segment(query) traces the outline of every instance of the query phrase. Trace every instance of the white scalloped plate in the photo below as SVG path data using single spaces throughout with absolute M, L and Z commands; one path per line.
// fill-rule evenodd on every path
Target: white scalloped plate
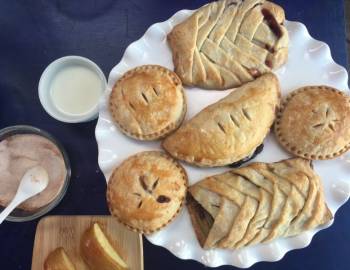
M 99 165 L 108 181 L 110 175 L 113 169 L 129 156 L 138 152 L 153 149 L 160 149 L 160 142 L 141 142 L 130 139 L 122 134 L 115 126 L 108 111 L 108 98 L 112 88 L 117 79 L 128 70 L 134 67 L 145 64 L 158 64 L 173 70 L 171 52 L 166 41 L 166 36 L 173 27 L 191 15 L 193 11 L 183 10 L 178 12 L 167 21 L 152 25 L 146 32 L 143 37 L 129 46 L 119 64 L 114 67 L 109 76 L 107 90 L 100 103 L 100 114 L 96 129 L 96 134 L 99 150 Z M 165 247 L 179 258 L 196 260 L 207 266 L 214 267 L 225 265 L 232 265 L 237 267 L 246 268 L 259 261 L 278 261 L 290 250 L 302 248 L 308 246 L 312 238 L 318 231 L 331 225 L 331 223 L 322 228 L 304 233 L 296 237 L 277 240 L 269 244 L 262 244 L 237 251 L 222 250 L 218 249 L 206 251 L 199 246 L 193 230 L 187 210 L 185 208 L 174 222 L 161 231 L 147 238 L 154 244 Z M 290 45 L 288 63 L 276 72 L 280 80 L 283 97 L 295 88 L 308 85 L 326 84 L 345 91 L 349 90 L 347 84 L 348 76 L 346 70 L 333 61 L 328 45 L 312 38 L 302 23 L 286 21 L 286 25 L 290 36 Z M 314 162 L 315 169 L 322 179 L 327 203 L 333 214 L 348 200 L 350 192 L 350 163 L 347 162 L 350 158 L 346 155 L 335 160 Z M 186 90 L 188 105 L 187 120 L 204 107 L 227 95 L 229 90 L 225 91 L 210 91 L 194 88 Z M 274 162 L 291 157 L 278 144 L 271 133 L 265 140 L 264 150 L 254 161 Z M 209 175 L 222 172 L 229 168 L 212 168 L 202 169 L 183 164 L 188 173 L 191 184 Z

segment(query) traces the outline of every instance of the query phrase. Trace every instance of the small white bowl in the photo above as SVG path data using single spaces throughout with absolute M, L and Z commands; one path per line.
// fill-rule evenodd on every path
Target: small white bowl
M 63 122 L 72 123 L 86 122 L 92 120 L 96 119 L 98 115 L 98 101 L 96 101 L 96 105 L 92 109 L 87 112 L 83 114 L 75 115 L 63 112 L 57 109 L 52 100 L 50 90 L 52 81 L 56 74 L 60 71 L 68 67 L 75 66 L 82 66 L 85 68 L 87 68 L 93 72 L 100 78 L 101 84 L 101 88 L 105 91 L 107 84 L 106 78 L 101 70 L 95 63 L 88 59 L 84 57 L 78 56 L 65 56 L 54 61 L 45 69 L 41 76 L 38 87 L 39 98 L 42 105 L 45 110 L 49 115 L 58 120 Z

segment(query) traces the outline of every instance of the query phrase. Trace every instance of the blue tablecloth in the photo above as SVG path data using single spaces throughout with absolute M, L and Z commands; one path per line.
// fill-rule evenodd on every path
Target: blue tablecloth
M 50 0 L 34 0 L 30 1 L 20 0 L 0 0 L 0 128 L 17 124 L 27 124 L 39 127 L 55 135 L 67 149 L 72 165 L 72 180 L 67 194 L 59 206 L 49 214 L 108 214 L 105 199 L 105 182 L 97 163 L 97 148 L 94 136 L 96 121 L 83 124 L 65 124 L 57 121 L 47 115 L 40 105 L 37 93 L 38 81 L 43 70 L 54 59 L 66 55 L 80 55 L 90 58 L 100 66 L 107 76 L 112 67 L 118 63 L 127 45 L 142 36 L 146 29 L 153 23 L 165 20 L 178 10 L 186 8 L 192 9 L 204 4 L 205 0 L 188 1 L 136 0 L 123 1 L 119 0 Z M 349 202 L 338 211 L 333 226 L 315 236 L 310 246 L 304 249 L 290 252 L 278 263 L 258 263 L 250 269 L 279 269 L 290 270 L 294 269 L 343 270 L 350 270 L 350 214 Z M 304 22 L 313 37 L 329 43 L 334 59 L 340 64 L 346 67 L 346 58 L 343 5 L 343 0 L 293 0 L 278 0 L 285 9 L 288 19 Z M 0 226 L 0 269 L 12 270 L 17 269 L 30 269 L 33 243 L 37 221 L 23 223 L 12 223 L 6 222 Z M 163 248 L 154 246 L 144 240 L 145 269 L 204 269 L 202 265 L 193 261 L 181 261 Z

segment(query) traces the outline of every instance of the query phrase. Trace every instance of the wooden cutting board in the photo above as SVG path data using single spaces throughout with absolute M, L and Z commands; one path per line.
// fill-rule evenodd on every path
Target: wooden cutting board
M 105 232 L 108 236 L 113 246 L 117 249 L 128 265 L 130 270 L 143 270 L 143 253 L 142 236 L 134 232 L 128 230 L 120 224 L 111 216 L 50 216 L 42 219 L 37 226 L 33 251 L 32 264 L 32 270 L 42 270 L 44 262 L 49 253 L 58 247 L 63 247 L 75 265 L 77 270 L 88 270 L 88 268 L 84 263 L 80 255 L 79 246 L 80 242 L 80 238 L 84 231 L 94 222 L 99 222 Z

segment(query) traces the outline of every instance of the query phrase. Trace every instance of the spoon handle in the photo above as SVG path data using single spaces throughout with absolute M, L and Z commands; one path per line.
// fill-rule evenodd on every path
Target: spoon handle
M 0 214 L 0 225 L 6 218 L 19 204 L 23 202 L 23 198 L 22 198 L 19 196 L 15 196 L 13 200 L 10 203 Z

